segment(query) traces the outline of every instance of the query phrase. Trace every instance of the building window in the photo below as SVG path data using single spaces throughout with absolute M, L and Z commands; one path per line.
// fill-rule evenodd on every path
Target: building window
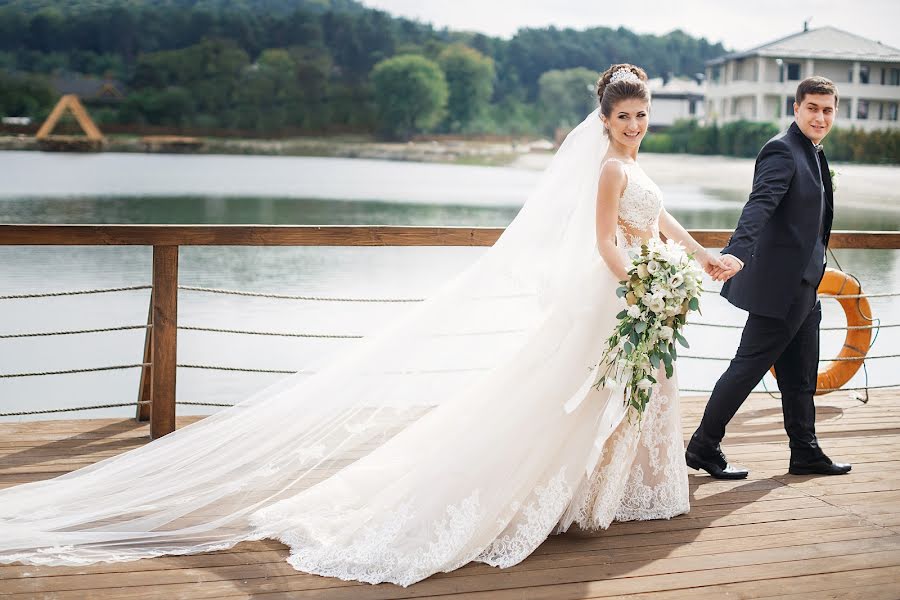
M 851 104 L 849 100 L 846 100 L 843 104 L 839 104 L 838 112 L 838 116 L 843 119 L 851 119 Z
M 720 82 L 721 78 L 721 67 L 715 65 L 712 69 L 712 73 L 711 77 L 713 81 L 717 83 Z
M 887 103 L 886 120 L 891 121 L 898 121 L 898 103 L 893 102 L 891 103 Z
M 787 97 L 785 105 L 785 116 L 794 116 L 794 110 L 793 106 L 794 102 L 794 97 Z
M 886 78 L 887 80 L 882 82 L 888 85 L 900 85 L 900 69 L 896 68 L 889 69 L 883 69 L 883 79 L 886 72 L 887 77 Z
M 865 100 L 858 100 L 857 117 L 858 120 L 867 120 L 869 112 L 869 101 Z
M 801 71 L 801 67 L 800 63 L 787 63 L 787 77 L 788 81 L 797 81 L 801 79 L 800 75 Z
M 689 103 L 689 114 L 692 115 L 696 115 L 696 100 L 690 100 Z
M 864 84 L 868 84 L 870 81 L 870 70 L 868 65 L 861 65 L 859 71 L 860 79 L 859 83 Z

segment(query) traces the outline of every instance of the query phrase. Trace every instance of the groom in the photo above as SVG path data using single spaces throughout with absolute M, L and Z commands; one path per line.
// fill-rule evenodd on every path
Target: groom
M 816 291 L 824 272 L 833 214 L 833 190 L 828 164 L 820 144 L 832 127 L 838 104 L 838 92 L 833 82 L 823 77 L 809 77 L 798 84 L 794 106 L 795 121 L 788 130 L 767 141 L 757 157 L 752 190 L 734 232 L 722 252 L 721 263 L 725 266 L 711 269 L 713 278 L 726 281 L 721 293 L 729 302 L 749 313 L 736 354 L 714 388 L 701 421 L 686 450 L 686 465 L 722 479 L 746 478 L 748 470 L 729 465 L 720 445 L 727 425 L 762 376 L 774 363 L 791 453 L 788 471 L 793 474 L 842 474 L 850 471 L 851 465 L 832 462 L 819 447 L 815 432 L 815 407 L 812 399 L 816 389 L 821 311 Z

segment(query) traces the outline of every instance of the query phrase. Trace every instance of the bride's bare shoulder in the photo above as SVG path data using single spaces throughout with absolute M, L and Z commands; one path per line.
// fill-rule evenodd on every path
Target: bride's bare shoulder
M 598 190 L 598 195 L 602 195 L 605 193 L 614 193 L 615 197 L 619 197 L 624 190 L 627 183 L 627 175 L 624 162 L 616 158 L 611 157 L 604 160 L 601 166 Z

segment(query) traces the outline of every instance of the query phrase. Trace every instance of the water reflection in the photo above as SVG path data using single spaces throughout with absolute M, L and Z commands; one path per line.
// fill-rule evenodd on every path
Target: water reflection
M 464 203 L 393 201 L 215 194 L 153 196 L 105 195 L 0 198 L 0 221 L 10 223 L 201 223 L 433 225 L 505 226 L 515 217 L 519 206 L 486 195 L 481 201 Z M 301 294 L 419 297 L 428 294 L 484 252 L 484 248 L 375 248 L 186 247 L 180 251 L 181 284 Z M 143 247 L 19 247 L 0 247 L 0 293 L 108 287 L 149 283 L 150 249 Z M 408 309 L 409 305 L 360 305 L 290 302 L 183 293 L 178 298 L 181 324 L 268 330 L 332 332 L 363 335 Z M 140 323 L 146 319 L 148 296 L 145 292 L 29 301 L 7 301 L 0 304 L 0 333 L 73 329 Z M 244 337 L 185 331 L 179 338 L 179 362 L 293 369 L 345 350 L 353 341 Z M 125 332 L 91 336 L 0 340 L 0 372 L 74 368 L 141 361 L 143 332 Z M 87 375 L 7 380 L 0 381 L 0 412 L 40 407 L 132 401 L 137 391 L 137 370 Z M 687 185 L 663 186 L 668 209 L 688 228 L 733 228 L 745 198 Z M 181 369 L 178 376 L 179 400 L 235 402 L 274 380 L 278 376 L 237 374 Z M 845 270 L 859 276 L 867 290 L 900 290 L 900 265 L 897 251 L 838 250 L 835 255 Z M 900 214 L 888 211 L 842 209 L 839 205 L 835 221 L 835 229 L 894 230 L 900 226 Z M 694 354 L 725 356 L 736 347 L 738 331 L 698 327 L 689 332 Z M 684 360 L 679 363 L 681 386 L 709 389 L 726 364 Z M 741 323 L 744 315 L 711 293 L 704 301 L 703 321 Z M 872 301 L 874 313 L 886 323 L 900 322 L 900 302 L 887 298 Z M 900 328 L 882 330 L 873 353 L 886 354 L 900 343 Z M 894 369 L 887 361 L 873 362 L 869 370 L 871 384 L 890 383 Z M 838 332 L 823 333 L 822 356 L 836 355 L 844 337 Z M 843 325 L 843 315 L 834 301 L 824 303 L 824 325 Z M 83 417 L 126 416 L 134 411 L 126 408 L 84 413 Z M 179 408 L 181 415 L 199 409 Z M 852 383 L 864 383 L 863 372 Z

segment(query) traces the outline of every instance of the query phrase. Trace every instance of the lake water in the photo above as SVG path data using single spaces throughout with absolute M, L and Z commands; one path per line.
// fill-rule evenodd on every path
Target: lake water
M 0 152 L 0 223 L 203 223 L 443 225 L 506 226 L 513 218 L 540 174 L 534 170 L 324 158 L 112 154 L 86 155 Z M 184 247 L 180 254 L 180 283 L 184 285 L 307 295 L 421 298 L 477 258 L 486 248 L 316 248 Z M 408 304 L 331 303 L 250 298 L 182 291 L 179 297 L 180 325 L 292 332 L 365 335 L 412 307 Z M 145 247 L 0 247 L 0 295 L 150 284 L 151 250 Z M 144 324 L 150 295 L 145 291 L 29 300 L 0 300 L 0 334 Z M 179 363 L 300 370 L 310 360 L 348 349 L 354 340 L 270 337 L 186 331 L 179 332 Z M 97 334 L 0 340 L 0 373 L 60 370 L 141 362 L 143 330 Z M 137 393 L 138 369 L 57 376 L 0 379 L 0 412 L 135 401 Z M 660 181 L 668 209 L 688 228 L 730 228 L 735 224 L 744 196 L 698 177 L 690 183 L 669 176 Z M 179 401 L 232 403 L 277 380 L 281 375 L 236 373 L 185 368 L 178 371 Z M 900 291 L 900 252 L 891 251 L 838 250 L 835 254 L 843 269 L 858 276 L 868 291 Z M 886 208 L 851 208 L 853 197 L 838 205 L 835 229 L 896 230 L 900 224 L 900 212 Z M 731 356 L 740 331 L 696 326 L 688 329 L 692 355 Z M 681 359 L 679 381 L 684 388 L 709 390 L 727 362 Z M 712 293 L 704 299 L 702 322 L 742 324 L 745 314 Z M 867 380 L 872 385 L 896 383 L 897 359 L 871 360 Z M 896 298 L 872 299 L 874 314 L 885 323 L 900 323 L 900 303 Z M 900 346 L 900 328 L 882 329 L 870 354 L 891 354 Z M 132 407 L 43 416 L 39 418 L 131 416 Z M 822 356 L 835 355 L 843 340 L 843 332 L 823 332 Z M 825 301 L 825 326 L 844 324 L 843 314 L 835 301 Z M 659 154 L 644 163 L 650 175 L 677 167 Z M 212 410 L 179 405 L 179 415 Z M 866 379 L 860 371 L 851 384 L 862 385 Z M 768 375 L 763 383 L 775 389 Z

